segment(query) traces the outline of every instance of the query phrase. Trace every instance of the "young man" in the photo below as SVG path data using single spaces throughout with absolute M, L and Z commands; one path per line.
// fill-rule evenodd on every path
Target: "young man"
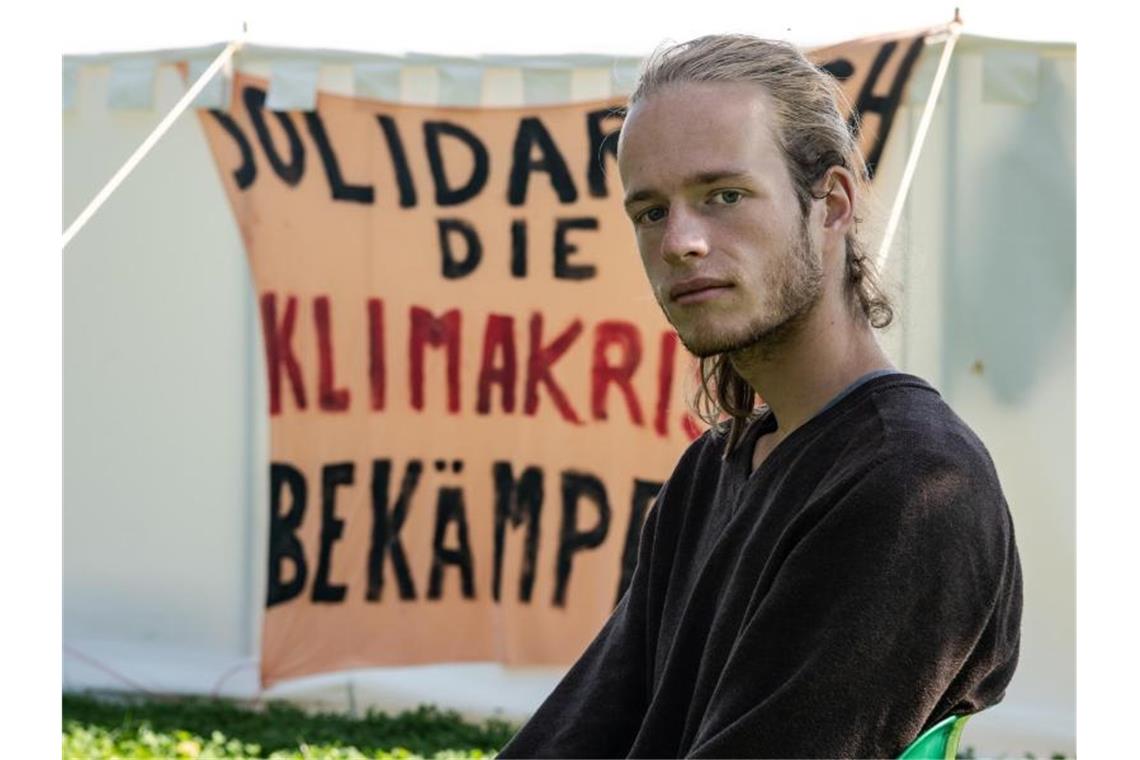
M 873 335 L 892 318 L 854 228 L 865 168 L 837 101 L 836 83 L 791 46 L 738 36 L 717 36 L 676 46 L 651 59 L 630 102 L 619 145 L 619 167 L 642 260 L 656 299 L 689 351 L 702 359 L 705 418 L 728 417 L 690 445 L 660 493 L 644 527 L 633 583 L 598 636 L 500 757 L 894 757 L 926 727 L 950 715 L 977 712 L 1000 701 L 1017 663 L 1021 606 L 1021 575 L 1011 519 L 991 460 L 983 445 L 927 382 L 894 369 Z

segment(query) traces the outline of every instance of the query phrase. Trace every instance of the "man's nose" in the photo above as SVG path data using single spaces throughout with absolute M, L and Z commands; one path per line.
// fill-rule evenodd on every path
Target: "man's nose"
M 669 211 L 661 241 L 661 252 L 663 257 L 671 263 L 678 264 L 689 258 L 706 256 L 709 250 L 706 230 L 702 220 L 698 216 L 681 204 L 676 204 Z

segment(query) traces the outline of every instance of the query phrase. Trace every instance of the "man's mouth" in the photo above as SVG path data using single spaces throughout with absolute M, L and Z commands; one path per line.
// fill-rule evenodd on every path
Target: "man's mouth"
M 684 281 L 673 286 L 669 292 L 670 299 L 679 304 L 687 304 L 701 302 L 717 298 L 726 290 L 734 286 L 731 282 L 713 278 L 701 277 Z

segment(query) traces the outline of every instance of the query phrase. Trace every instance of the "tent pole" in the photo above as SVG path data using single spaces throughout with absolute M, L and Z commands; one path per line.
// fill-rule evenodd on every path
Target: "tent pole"
M 69 243 L 117 188 L 142 160 L 169 129 L 177 118 L 186 110 L 214 76 L 244 44 L 244 28 L 242 37 L 235 41 L 231 41 L 152 132 L 127 160 L 64 232 L 61 246 L 65 248 Z
M 898 191 L 895 197 L 882 240 L 876 258 L 876 271 L 881 272 L 885 266 L 894 235 L 896 231 L 933 114 L 948 68 L 951 57 L 962 28 L 962 23 L 957 9 L 955 9 L 955 18 L 949 25 L 949 36 L 945 42 L 931 90 L 927 98 L 914 142 L 911 147 Z

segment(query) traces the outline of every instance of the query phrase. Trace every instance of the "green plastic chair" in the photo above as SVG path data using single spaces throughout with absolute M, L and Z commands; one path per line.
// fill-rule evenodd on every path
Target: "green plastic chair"
M 899 755 L 899 760 L 955 760 L 962 732 L 969 715 L 951 716 L 939 722 L 924 732 Z

